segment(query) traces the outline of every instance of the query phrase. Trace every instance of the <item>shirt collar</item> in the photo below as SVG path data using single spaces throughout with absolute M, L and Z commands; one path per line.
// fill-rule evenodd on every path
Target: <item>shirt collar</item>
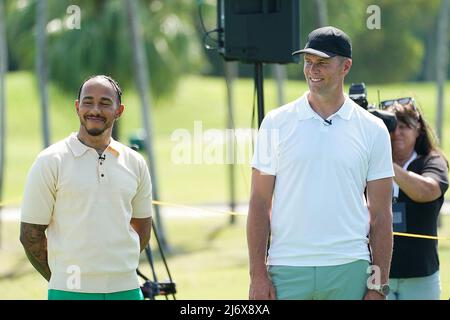
M 105 151 L 107 151 L 112 154 L 117 158 L 119 157 L 120 153 L 120 151 L 119 151 L 121 148 L 120 143 L 119 143 L 111 137 L 111 140 L 109 145 Z
M 411 156 L 408 161 L 404 164 L 403 169 L 406 170 L 407 170 L 408 167 L 410 163 L 416 159 L 418 155 L 416 151 L 414 150 Z
M 70 135 L 68 141 L 68 145 L 75 157 L 79 157 L 85 153 L 88 149 L 94 149 L 85 145 L 78 139 L 77 134 L 76 132 Z M 112 138 L 111 139 L 110 143 L 108 146 L 105 150 L 105 152 L 109 152 L 117 158 L 120 154 L 120 144 Z
M 322 119 L 311 107 L 307 98 L 309 91 L 308 91 L 299 99 L 296 106 L 298 118 L 300 120 L 304 120 L 312 118 Z M 345 98 L 344 104 L 340 107 L 338 111 L 329 117 L 328 119 L 337 116 L 345 120 L 349 120 L 350 119 L 354 109 L 354 107 L 351 100 L 348 96 L 344 94 Z

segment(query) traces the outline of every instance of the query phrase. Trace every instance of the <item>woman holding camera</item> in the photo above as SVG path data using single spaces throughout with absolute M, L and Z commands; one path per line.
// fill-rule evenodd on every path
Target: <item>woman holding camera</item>
M 394 231 L 415 234 L 437 236 L 438 216 L 444 200 L 444 194 L 448 187 L 448 162 L 437 146 L 432 132 L 415 105 L 412 99 L 402 105 L 398 99 L 387 109 L 396 114 L 398 123 L 396 129 L 391 135 L 395 176 L 393 192 L 393 213 Z M 394 236 L 394 244 L 390 275 L 390 287 L 389 300 L 414 300 L 421 299 L 432 300 L 440 298 L 440 286 L 438 244 L 437 240 L 400 236 Z

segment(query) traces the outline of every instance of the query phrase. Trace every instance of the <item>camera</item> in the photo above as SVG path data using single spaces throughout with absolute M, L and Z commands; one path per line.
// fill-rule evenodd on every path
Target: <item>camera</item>
M 355 85 L 353 82 L 349 89 L 349 97 L 357 104 L 366 110 L 379 118 L 383 121 L 387 128 L 390 133 L 394 132 L 396 128 L 397 124 L 397 120 L 395 114 L 378 108 L 373 104 L 369 104 L 367 98 L 367 91 L 364 83 L 356 83 Z
M 173 295 L 177 292 L 176 288 L 176 284 L 170 281 L 160 282 L 155 282 L 148 280 L 146 280 L 144 284 L 141 287 L 142 292 L 144 296 L 144 298 L 148 298 L 149 299 L 154 300 L 155 296 L 160 295 L 165 296 L 169 295 Z

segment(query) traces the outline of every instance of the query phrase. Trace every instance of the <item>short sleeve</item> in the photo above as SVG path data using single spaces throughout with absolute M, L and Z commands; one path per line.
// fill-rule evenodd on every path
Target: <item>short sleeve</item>
M 139 168 L 140 174 L 139 183 L 135 197 L 132 200 L 132 208 L 133 212 L 132 215 L 133 218 L 147 218 L 152 216 L 152 186 L 149 171 L 145 161 L 141 156 L 139 163 Z
M 258 132 L 252 162 L 251 164 L 253 168 L 257 169 L 262 172 L 271 175 L 276 175 L 278 170 L 278 152 L 279 134 L 279 130 L 273 127 L 273 119 L 271 118 L 269 113 L 263 120 L 263 121 Z
M 48 225 L 51 220 L 53 212 L 56 195 L 57 175 L 57 163 L 49 156 L 39 156 L 33 164 L 28 174 L 24 191 L 21 209 L 21 221 L 27 223 L 43 225 Z
M 421 174 L 426 177 L 431 177 L 439 183 L 441 189 L 442 195 L 447 191 L 449 182 L 448 181 L 448 167 L 446 162 L 444 158 L 440 155 L 433 155 L 426 160 L 424 167 Z
M 382 127 L 378 127 L 373 140 L 370 154 L 368 170 L 367 181 L 376 180 L 395 176 L 394 175 L 392 157 L 391 143 L 389 134 L 387 130 L 384 126 Z

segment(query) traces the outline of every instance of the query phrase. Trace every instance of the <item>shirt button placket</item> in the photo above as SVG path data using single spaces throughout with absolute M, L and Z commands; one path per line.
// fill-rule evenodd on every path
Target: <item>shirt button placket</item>
M 105 160 L 99 159 L 98 165 L 99 179 L 100 183 L 105 183 L 109 180 L 107 178 L 106 171 Z M 104 159 L 104 156 L 103 157 Z

